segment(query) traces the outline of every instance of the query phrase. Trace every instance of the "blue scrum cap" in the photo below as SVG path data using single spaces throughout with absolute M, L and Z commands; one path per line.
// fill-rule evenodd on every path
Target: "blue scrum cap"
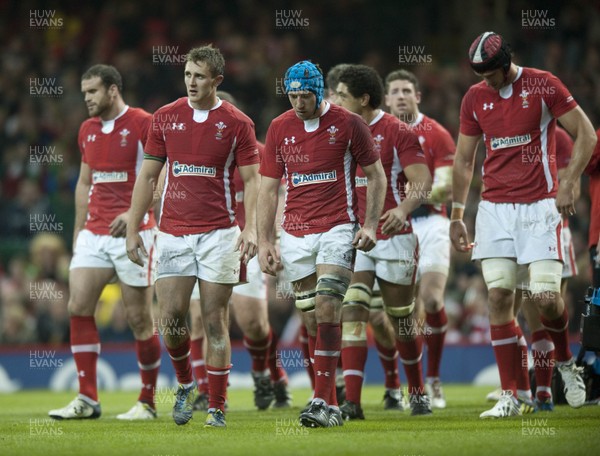
M 324 84 L 323 75 L 321 71 L 316 65 L 309 61 L 305 60 L 297 63 L 289 68 L 286 72 L 284 80 L 286 94 L 293 91 L 309 91 L 315 94 L 316 98 L 316 108 L 318 109 L 323 99 L 324 91 Z

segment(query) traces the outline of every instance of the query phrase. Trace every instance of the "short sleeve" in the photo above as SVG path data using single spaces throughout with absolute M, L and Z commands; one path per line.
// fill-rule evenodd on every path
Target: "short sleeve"
M 272 121 L 267 132 L 266 140 L 262 156 L 260 158 L 260 163 L 259 174 L 276 179 L 281 179 L 284 173 L 284 161 L 278 156 L 277 139 L 277 126 Z
M 460 118 L 460 132 L 465 135 L 470 136 L 480 136 L 483 132 L 475 116 L 473 99 L 475 94 L 471 88 L 463 98 L 461 103 Z

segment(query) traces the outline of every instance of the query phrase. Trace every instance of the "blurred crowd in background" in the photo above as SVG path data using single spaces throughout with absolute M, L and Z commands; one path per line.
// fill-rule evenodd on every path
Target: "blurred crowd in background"
M 281 82 L 286 68 L 305 57 L 319 64 L 324 71 L 339 63 L 362 63 L 375 67 L 383 77 L 392 70 L 406 68 L 418 74 L 423 96 L 421 111 L 439 121 L 457 138 L 461 98 L 470 85 L 478 81 L 465 59 L 470 42 L 481 32 L 491 29 L 503 35 L 512 46 L 516 63 L 552 71 L 565 83 L 597 129 L 600 125 L 600 4 L 592 1 L 480 1 L 450 2 L 438 0 L 415 2 L 351 0 L 313 1 L 239 0 L 231 1 L 179 2 L 116 0 L 91 2 L 63 1 L 60 7 L 49 1 L 0 2 L 0 38 L 2 45 L 0 80 L 0 309 L 0 343 L 4 345 L 31 343 L 68 343 L 68 276 L 74 215 L 74 190 L 81 160 L 76 137 L 86 112 L 80 88 L 80 76 L 91 64 L 106 63 L 116 66 L 123 76 L 125 103 L 152 111 L 186 94 L 183 79 L 184 56 L 191 47 L 212 42 L 226 57 L 225 79 L 220 88 L 234 94 L 243 110 L 255 121 L 258 139 L 263 139 L 271 119 L 290 107 Z M 445 343 L 488 343 L 487 293 L 478 265 L 470 262 L 468 257 L 454 253 L 446 297 L 446 309 L 450 324 Z M 567 300 L 570 310 L 572 331 L 577 333 L 584 292 L 591 282 L 587 249 L 589 201 L 585 177 L 582 194 L 571 224 L 580 274 L 569 285 Z M 103 341 L 133 340 L 124 318 L 118 290 L 110 286 L 103 295 L 97 318 Z M 273 327 L 281 332 L 293 312 L 292 300 L 280 293 L 272 293 Z M 476 177 L 468 201 L 467 224 L 472 234 L 481 181 Z M 546 11 L 546 27 L 524 26 L 524 11 Z M 401 65 L 413 54 L 422 61 L 417 65 Z M 233 326 L 233 337 L 240 332 Z

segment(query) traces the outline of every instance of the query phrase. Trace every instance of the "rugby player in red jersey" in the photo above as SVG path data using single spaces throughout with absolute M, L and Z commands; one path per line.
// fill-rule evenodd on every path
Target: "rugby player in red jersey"
M 272 330 L 269 320 L 267 294 L 267 282 L 260 268 L 257 257 L 253 257 L 247 265 L 247 283 L 233 287 L 231 302 L 234 317 L 244 336 L 243 342 L 252 359 L 251 373 L 254 381 L 254 401 L 259 410 L 268 409 L 272 404 L 274 408 L 283 408 L 291 406 L 291 397 L 288 391 L 288 379 L 285 370 L 277 364 L 277 336 Z M 208 388 L 203 350 L 204 331 L 200 309 L 200 292 L 195 285 L 190 306 L 191 332 L 191 361 L 199 392 L 194 405 L 194 410 L 208 410 Z M 241 230 L 245 225 L 244 192 L 244 183 L 237 169 L 233 176 L 237 206 L 236 218 Z M 237 106 L 237 102 L 229 92 L 217 91 L 217 97 Z M 257 141 L 260 156 L 265 145 Z
M 412 226 L 419 240 L 419 265 L 417 273 L 417 295 L 416 300 L 417 316 L 424 312 L 427 325 L 423 330 L 427 351 L 426 389 L 431 401 L 432 408 L 446 408 L 446 402 L 439 375 L 444 342 L 448 322 L 444 304 L 444 295 L 450 264 L 450 256 L 449 221 L 447 215 L 446 202 L 450 197 L 452 169 L 454 159 L 455 145 L 450 133 L 438 122 L 420 112 L 421 93 L 418 80 L 414 74 L 406 70 L 398 70 L 388 74 L 385 80 L 386 94 L 386 103 L 392 114 L 408 124 L 417 135 L 426 158 L 433 180 L 432 192 L 428 203 L 421 206 L 412 213 Z
M 407 376 L 409 396 L 412 415 L 431 415 L 430 399 L 425 393 L 421 366 L 422 343 L 413 314 L 415 306 L 414 294 L 419 255 L 419 243 L 412 229 L 410 215 L 427 197 L 431 190 L 432 177 L 417 136 L 402 122 L 379 108 L 383 98 L 384 90 L 381 78 L 373 68 L 363 65 L 350 65 L 340 72 L 337 93 L 338 104 L 350 111 L 360 115 L 369 127 L 376 148 L 379 152 L 388 183 L 382 217 L 377 232 L 377 245 L 368 252 L 358 251 L 351 282 L 343 302 L 342 319 L 342 362 L 346 387 L 346 400 L 340 408 L 345 419 L 365 419 L 360 402 L 362 384 L 367 353 L 367 340 L 366 327 L 369 320 L 371 298 L 374 283 L 377 278 L 383 301 L 383 308 L 393 328 L 391 333 Z M 363 223 L 368 180 L 360 168 L 356 174 L 356 186 L 359 203 L 359 218 Z
M 576 366 L 568 345 L 568 315 L 559 291 L 563 266 L 563 253 L 560 243 L 561 217 L 574 214 L 574 188 L 592 153 L 597 140 L 591 123 L 561 81 L 550 73 L 536 69 L 520 67 L 513 63 L 508 45 L 501 36 L 492 32 L 485 32 L 475 39 L 469 50 L 471 68 L 484 80 L 469 89 L 461 101 L 460 130 L 453 173 L 453 202 L 450 229 L 451 242 L 458 251 L 467 252 L 471 248 L 466 227 L 462 220 L 469 186 L 472 180 L 476 149 L 483 136 L 487 153 L 482 170 L 484 189 L 478 208 L 472 258 L 482 260 L 482 269 L 488 292 L 492 344 L 498 365 L 503 393 L 495 406 L 481 414 L 481 418 L 499 418 L 522 414 L 517 396 L 517 374 L 521 364 L 521 350 L 518 344 L 518 332 L 514 320 L 514 299 L 518 264 L 528 265 L 531 296 L 541 315 L 541 321 L 552 339 L 558 369 L 564 382 L 567 402 L 574 408 L 584 404 L 586 394 L 580 368 Z M 558 184 L 555 154 L 555 138 L 556 118 L 575 139 L 571 161 Z
M 216 89 L 223 80 L 224 59 L 219 50 L 209 45 L 193 49 L 188 53 L 184 73 L 187 95 L 161 108 L 154 114 L 141 170 L 135 185 L 130 212 L 133 221 L 140 219 L 151 201 L 154 186 L 164 164 L 166 168 L 165 195 L 175 188 L 185 192 L 186 198 L 163 198 L 157 248 L 158 257 L 156 290 L 160 309 L 164 341 L 175 368 L 179 386 L 173 412 L 174 421 L 181 426 L 192 418 L 195 389 L 190 360 L 190 338 L 186 323 L 192 289 L 198 280 L 200 289 L 203 321 L 208 344 L 206 362 L 209 390 L 209 407 L 205 427 L 225 427 L 224 407 L 231 354 L 228 323 L 228 303 L 234 285 L 244 280 L 241 274 L 244 264 L 256 253 L 256 236 L 255 209 L 259 178 L 257 172 L 259 159 L 253 122 L 233 105 L 216 97 Z M 235 217 L 236 209 L 235 195 L 232 179 L 236 166 L 244 182 L 246 225 L 241 233 Z M 132 261 L 140 265 L 146 252 L 142 240 L 134 230 L 127 230 L 127 252 Z
M 335 372 L 341 348 L 341 303 L 350 282 L 356 249 L 367 251 L 375 247 L 377 227 L 385 195 L 386 178 L 368 128 L 360 117 L 324 100 L 323 74 L 311 61 L 301 61 L 289 68 L 284 77 L 285 89 L 292 108 L 272 121 L 268 129 L 264 154 L 261 158 L 261 181 L 258 210 L 259 260 L 263 271 L 274 276 L 281 264 L 296 293 L 296 306 L 301 309 L 309 334 L 316 337 L 314 351 L 315 392 L 311 405 L 300 414 L 301 425 L 309 427 L 328 427 L 343 424 L 335 393 Z M 366 213 L 363 225 L 359 228 L 358 211 L 354 180 L 357 164 L 361 167 L 369 180 L 366 201 Z M 280 242 L 281 256 L 275 247 L 274 219 L 276 213 L 280 180 L 285 175 L 287 189 Z
M 126 105 L 122 97 L 122 77 L 114 67 L 107 65 L 94 65 L 83 74 L 81 85 L 90 118 L 81 125 L 78 138 L 82 159 L 75 195 L 75 220 L 73 240 L 73 256 L 70 267 L 69 282 L 70 294 L 68 306 L 70 317 L 71 348 L 75 361 L 79 383 L 79 396 L 64 408 L 50 411 L 49 415 L 54 419 L 99 418 L 101 411 L 97 389 L 96 366 L 100 350 L 100 341 L 94 316 L 98 300 L 105 286 L 115 278 L 119 280 L 126 317 L 136 340 L 136 350 L 142 381 L 142 390 L 136 404 L 126 413 L 117 415 L 117 419 L 136 420 L 156 418 L 154 394 L 160 363 L 160 346 L 158 335 L 154 334 L 151 306 L 152 302 L 155 264 L 153 250 L 156 223 L 152 211 L 144 210 L 139 219 L 133 223 L 128 211 L 135 180 L 140 168 L 152 115 L 143 110 Z M 149 256 L 141 269 L 127 259 L 125 249 L 125 234 L 126 227 L 138 233 L 148 247 Z

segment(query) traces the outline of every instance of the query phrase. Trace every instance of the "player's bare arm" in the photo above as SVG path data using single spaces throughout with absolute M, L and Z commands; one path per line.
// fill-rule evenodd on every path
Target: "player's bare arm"
M 405 167 L 404 172 L 408 180 L 408 183 L 405 197 L 399 206 L 389 210 L 380 218 L 385 222 L 382 226 L 382 234 L 389 235 L 401 231 L 405 224 L 408 215 L 422 204 L 426 203 L 430 194 L 432 186 L 432 177 L 428 167 L 424 164 L 415 164 Z
M 268 274 L 275 276 L 280 267 L 281 260 L 278 252 L 275 247 L 275 237 L 274 222 L 277 209 L 280 180 L 264 176 L 261 176 L 258 197 L 261 203 L 257 206 L 256 212 L 259 262 L 262 271 Z
M 258 164 L 253 165 L 241 166 L 238 169 L 241 177 L 244 182 L 244 204 L 246 221 L 244 229 L 240 235 L 236 244 L 236 250 L 240 249 L 240 260 L 247 262 L 257 254 L 257 243 L 256 214 L 257 198 L 260 185 L 260 177 L 258 173 Z
M 581 108 L 578 106 L 560 117 L 558 119 L 563 126 L 575 139 L 572 152 L 572 156 L 568 166 L 565 170 L 559 184 L 556 200 L 556 205 L 559 211 L 563 216 L 567 216 L 575 214 L 575 189 L 581 175 L 592 155 L 597 139 L 594 128 L 586 115 Z
M 91 169 L 86 163 L 82 162 L 80 168 L 80 172 L 75 191 L 75 216 L 73 238 L 72 249 L 74 251 L 77 238 L 79 233 L 84 227 L 88 211 L 89 193 L 91 186 Z
M 378 160 L 372 164 L 361 168 L 367 178 L 367 195 L 365 220 L 364 224 L 357 233 L 353 241 L 353 246 L 359 250 L 368 251 L 372 249 L 376 243 L 376 234 L 380 216 L 383 208 L 386 190 L 387 181 L 381 161 L 382 160 Z
M 160 220 L 162 205 L 162 197 L 166 180 L 166 165 L 164 165 L 157 180 L 153 194 L 153 208 L 156 220 Z
M 144 216 L 153 202 L 153 195 L 157 180 L 163 166 L 163 162 L 152 159 L 145 159 L 136 180 L 132 194 L 131 205 L 129 209 L 129 221 L 126 234 L 127 239 L 126 244 L 127 254 L 130 260 L 140 266 L 144 266 L 143 260 L 138 251 L 139 250 L 144 257 L 148 255 L 141 237 L 138 232 L 138 228 Z
M 579 198 L 581 194 L 581 178 L 579 178 L 575 183 L 573 190 L 574 192 L 574 198 L 576 202 Z M 564 178 L 566 170 L 566 168 L 561 168 L 563 169 L 559 169 L 557 174 L 559 183 L 563 178 Z
M 461 252 L 467 252 L 471 248 L 469 243 L 467 230 L 463 221 L 464 209 L 473 175 L 476 152 L 481 136 L 470 136 L 460 133 L 458 139 L 457 147 L 453 169 L 452 187 L 453 205 L 451 216 L 450 233 L 450 239 L 455 249 Z

